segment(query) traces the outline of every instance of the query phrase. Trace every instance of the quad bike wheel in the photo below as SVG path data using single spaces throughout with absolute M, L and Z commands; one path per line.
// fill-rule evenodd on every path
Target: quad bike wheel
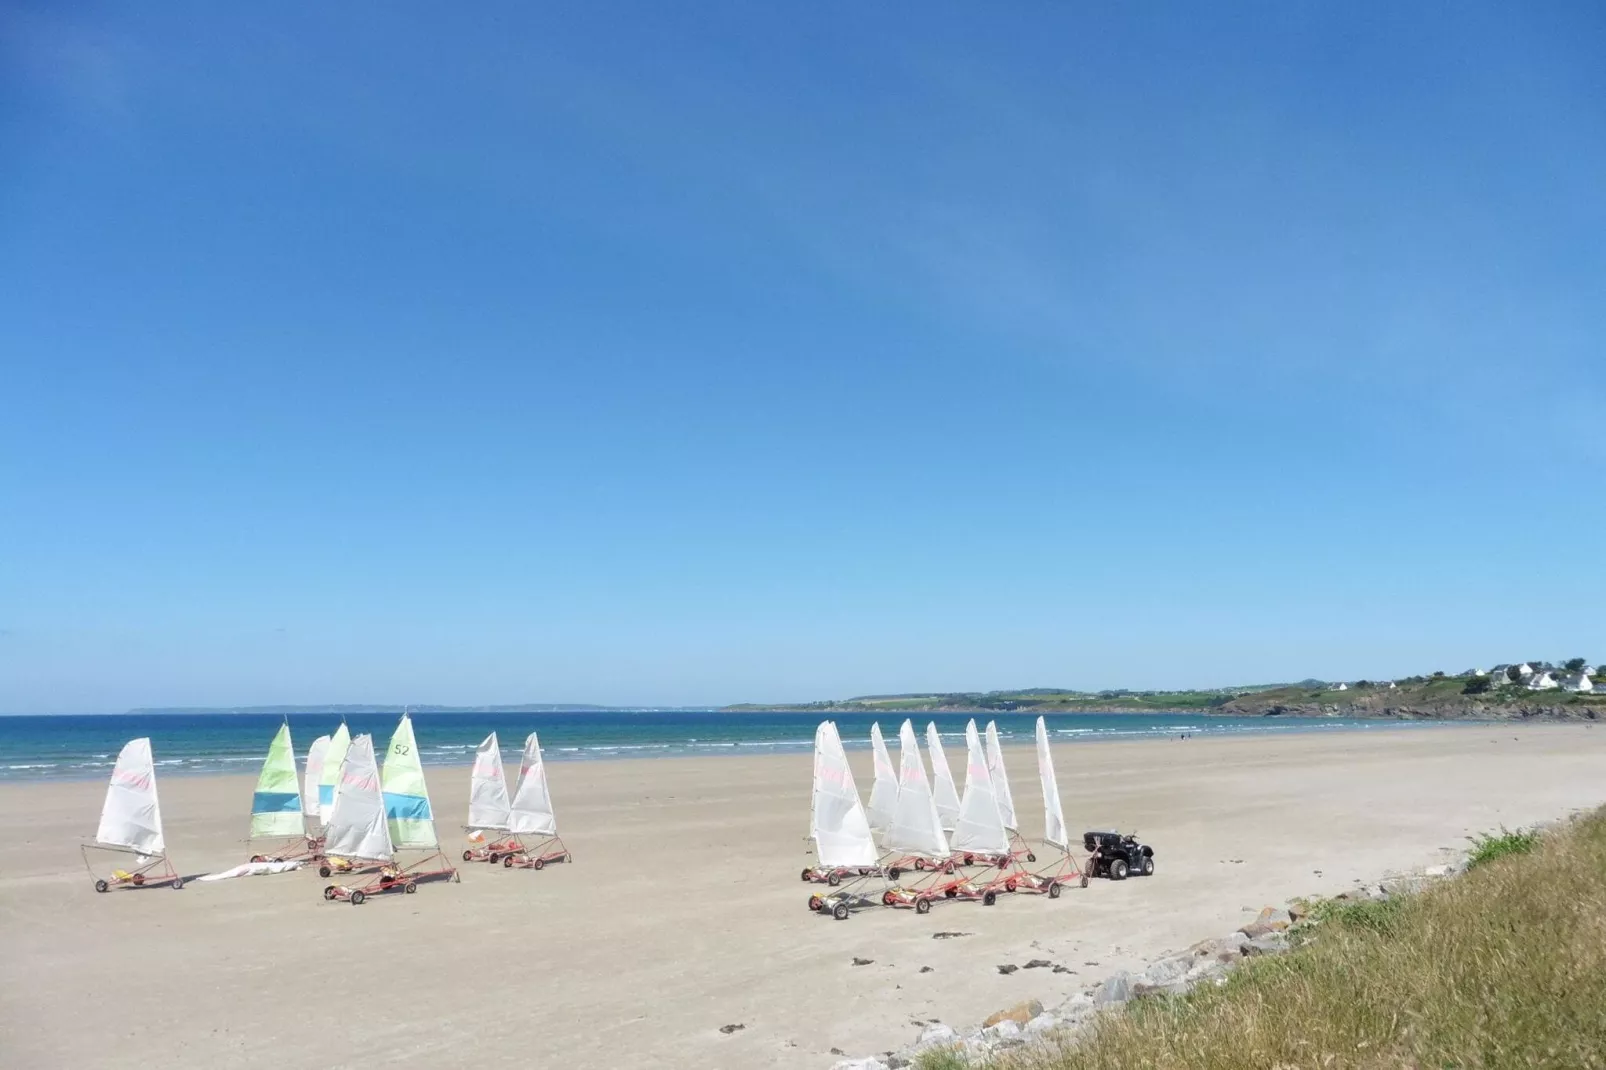
M 832 915 L 834 919 L 840 921 L 848 919 L 849 915 L 848 907 L 843 903 L 837 903 L 832 910 Z
M 996 904 L 997 898 L 997 892 L 990 890 L 983 894 L 982 902 L 984 906 L 990 907 Z
M 1061 884 L 1056 880 L 1051 883 L 1047 890 L 1048 897 L 1052 899 L 1056 899 L 1060 897 L 1061 893 Z
M 1141 868 L 1141 874 L 1144 876 L 1152 876 L 1154 872 L 1154 863 L 1151 856 L 1145 856 Z
M 328 885 L 323 890 L 323 898 L 327 901 L 333 901 L 336 897 L 336 886 L 332 885 Z
M 109 885 L 107 881 L 103 879 L 96 879 L 94 883 L 95 892 L 102 893 L 109 891 Z
M 841 881 L 841 874 L 834 870 L 827 875 L 827 884 L 834 887 L 840 885 Z
M 366 893 L 360 890 L 355 890 L 350 893 L 350 902 L 354 905 L 360 905 L 366 900 Z
M 1127 862 L 1121 859 L 1115 859 L 1110 862 L 1108 871 L 1111 880 L 1116 881 L 1124 880 L 1128 876 L 1129 868 Z
M 916 901 L 915 906 L 916 913 L 922 915 L 929 914 L 931 907 L 931 900 L 927 898 L 921 898 Z

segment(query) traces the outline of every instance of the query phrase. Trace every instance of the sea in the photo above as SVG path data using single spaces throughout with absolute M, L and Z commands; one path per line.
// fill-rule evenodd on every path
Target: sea
M 534 713 L 482 712 L 413 713 L 420 754 L 426 765 L 469 764 L 478 742 L 495 730 L 505 752 L 517 753 L 528 733 L 537 732 L 547 761 L 809 752 L 822 715 L 835 720 L 847 749 L 869 748 L 870 724 L 878 720 L 893 747 L 904 713 L 728 712 L 713 710 L 634 711 L 612 710 Z M 288 715 L 240 713 L 169 713 L 0 717 L 0 782 L 101 778 L 106 776 L 124 742 L 148 735 L 162 775 L 254 772 L 278 727 L 288 719 L 299 758 L 313 739 L 336 730 L 343 716 L 335 713 L 299 712 Z M 1193 736 L 1230 736 L 1286 733 L 1364 731 L 1405 722 L 1332 718 L 1238 718 L 1175 714 L 1117 714 L 1071 713 L 1046 715 L 1046 728 L 1057 743 Z M 995 712 L 984 715 L 959 713 L 910 713 L 923 740 L 925 723 L 935 722 L 943 739 L 961 745 L 967 720 L 994 719 L 1004 744 L 1032 742 L 1037 714 Z M 395 713 L 344 714 L 351 734 L 372 733 L 381 750 L 399 720 Z

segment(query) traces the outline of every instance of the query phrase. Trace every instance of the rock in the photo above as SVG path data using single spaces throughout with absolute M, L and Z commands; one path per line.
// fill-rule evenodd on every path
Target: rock
M 1021 1023 L 1009 1018 L 1005 1018 L 984 1028 L 983 1033 L 986 1037 L 992 1040 L 1000 1040 L 1020 1037 L 1022 1030 Z
M 958 1035 L 951 1027 L 939 1022 L 928 1025 L 921 1033 L 915 1046 L 918 1051 L 933 1047 L 952 1044 L 960 1040 Z
M 933 972 L 933 968 L 929 966 L 924 966 L 919 969 L 918 973 L 926 973 Z
M 1132 996 L 1154 995 L 1158 993 L 1177 994 L 1186 990 L 1185 977 L 1191 964 L 1191 959 L 1178 957 L 1159 961 L 1151 964 L 1139 976 L 1132 985 Z
M 1050 960 L 1040 959 L 1032 959 L 1025 964 L 1024 969 L 1045 968 L 1051 967 L 1054 965 Z
M 938 940 L 965 937 L 973 934 L 972 933 L 955 931 L 939 931 L 932 934 L 932 938 Z
M 1001 964 L 996 967 L 1000 974 L 1007 975 L 1014 973 L 1020 968 L 1016 965 L 1012 964 Z
M 1067 974 L 1074 973 L 1077 971 L 1062 965 L 1055 965 L 1051 971 L 1055 974 Z
M 1246 957 L 1269 954 L 1276 954 L 1287 950 L 1287 938 L 1280 932 L 1271 932 L 1251 940 L 1244 947 L 1243 952 Z
M 874 960 L 858 957 L 854 957 L 852 960 L 852 965 L 856 967 L 866 966 L 872 964 Z
M 1428 867 L 1424 872 L 1424 875 L 1431 878 L 1440 878 L 1450 876 L 1453 872 L 1453 866 L 1446 864 Z
M 1231 968 L 1228 964 L 1211 959 L 1202 961 L 1193 966 L 1184 977 L 1184 981 L 1190 985 L 1212 982 L 1220 978 L 1224 978 Z
M 1028 1021 L 1023 1028 L 1023 1032 L 1029 1035 L 1039 1035 L 1053 1029 L 1058 1024 L 1058 1020 L 1053 1014 L 1040 1013 Z
M 1056 1013 L 1059 1018 L 1066 1021 L 1074 1021 L 1092 1011 L 1096 1005 L 1093 997 L 1087 994 L 1080 993 L 1069 998 L 1056 1008 Z
M 866 1057 L 861 1059 L 850 1059 L 840 1060 L 833 1064 L 832 1070 L 888 1070 L 888 1065 L 876 1057 Z
M 994 1013 L 983 1021 L 983 1028 L 990 1027 L 1004 1021 L 1012 1021 L 1018 1025 L 1022 1025 L 1039 1015 L 1043 1013 L 1043 1005 L 1037 1000 L 1033 999 L 1016 1004 L 1006 1009 Z
M 1096 991 L 1093 998 L 1095 1005 L 1102 1006 L 1123 1003 L 1130 999 L 1132 994 L 1132 977 L 1127 971 L 1120 971 L 1105 980 Z
M 833 1047 L 828 1050 L 830 1054 L 838 1056 L 845 1056 L 846 1052 L 841 1049 Z
M 739 1023 L 729 1024 L 720 1027 L 718 1032 L 728 1035 L 741 1030 L 745 1029 L 745 1024 Z
M 908 1057 L 899 1053 L 889 1053 L 886 1060 L 886 1064 L 889 1070 L 904 1070 L 904 1068 L 913 1066 L 913 1061 Z
M 1283 931 L 1290 927 L 1293 921 L 1291 913 L 1286 910 L 1268 907 L 1262 910 L 1257 920 L 1270 926 L 1273 931 Z
M 1311 916 L 1315 905 L 1310 901 L 1298 900 L 1289 904 L 1288 911 L 1291 922 L 1297 924 Z

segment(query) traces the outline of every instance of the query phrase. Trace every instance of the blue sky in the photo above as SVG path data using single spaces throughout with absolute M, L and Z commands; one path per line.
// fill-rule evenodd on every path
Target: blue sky
M 570 701 L 684 704 L 806 699 L 888 690 L 1217 685 L 1305 677 L 1387 676 L 1524 657 L 1606 656 L 1606 449 L 1601 432 L 1606 382 L 1606 10 L 1594 4 L 1351 7 L 1312 4 L 977 7 L 588 5 L 572 11 L 496 3 L 448 18 L 430 5 L 358 4 L 304 11 L 195 4 L 9 6 L 0 28 L 0 711 L 90 711 L 173 704 Z

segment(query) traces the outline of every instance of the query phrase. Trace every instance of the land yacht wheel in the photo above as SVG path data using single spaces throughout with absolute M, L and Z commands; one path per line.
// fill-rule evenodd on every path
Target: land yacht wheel
M 915 907 L 916 913 L 922 915 L 929 914 L 931 907 L 931 900 L 927 898 L 921 898 L 916 901 Z

